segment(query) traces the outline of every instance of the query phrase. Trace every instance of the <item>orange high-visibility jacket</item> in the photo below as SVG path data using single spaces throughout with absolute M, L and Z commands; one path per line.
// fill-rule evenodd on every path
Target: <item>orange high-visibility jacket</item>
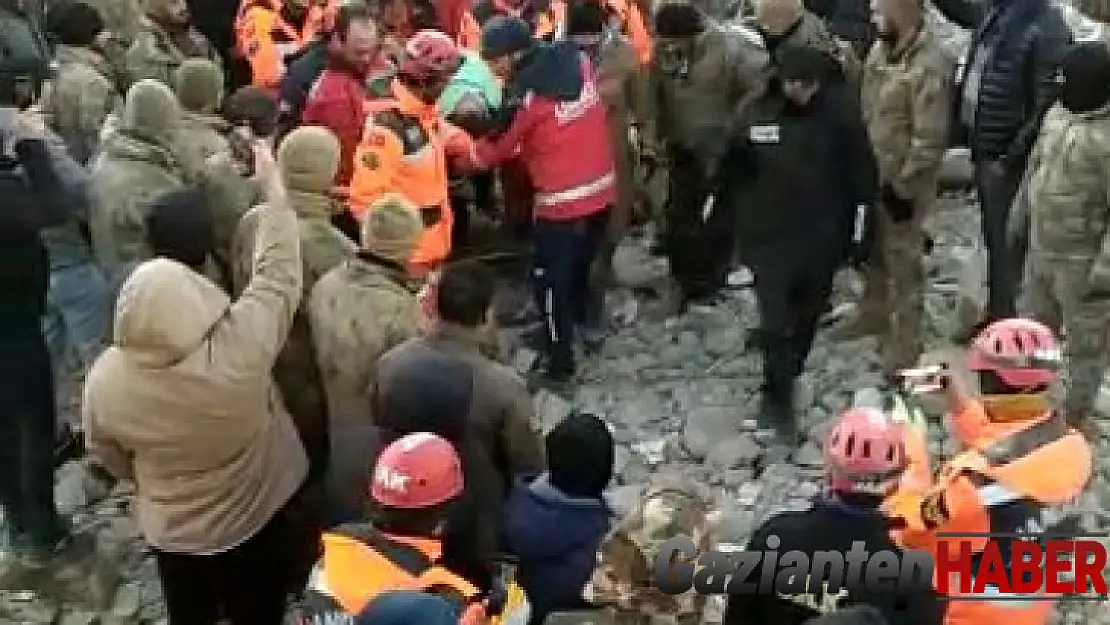
M 1043 510 L 1063 504 L 1080 494 L 1090 475 L 1093 464 L 1091 451 L 1082 435 L 1065 424 L 1060 416 L 1050 413 L 1017 422 L 990 422 L 979 402 L 969 401 L 952 419 L 966 430 L 974 424 L 979 435 L 970 448 L 944 465 L 936 482 L 926 490 L 913 490 L 906 485 L 887 500 L 885 507 L 889 515 L 904 521 L 905 526 L 892 532 L 895 540 L 906 548 L 927 550 L 936 557 L 940 542 L 950 543 L 949 554 L 957 554 L 961 543 L 970 542 L 976 553 L 986 546 L 987 537 L 939 537 L 937 533 L 1037 533 L 1044 530 Z M 1051 614 L 1052 602 L 1034 597 L 1002 597 L 998 600 L 954 601 L 950 603 L 945 620 L 946 625 L 979 625 L 992 622 L 1005 622 L 1011 625 L 1044 625 Z
M 368 525 L 342 526 L 323 535 L 324 552 L 310 576 L 304 604 L 305 617 L 317 616 L 320 622 L 327 622 L 329 614 L 356 616 L 375 598 L 384 593 L 401 590 L 437 592 L 465 605 L 476 602 L 479 590 L 466 580 L 440 566 L 438 562 L 442 554 L 440 540 L 397 536 L 379 531 Z
M 458 31 L 458 45 L 466 49 L 479 50 L 482 26 L 495 15 L 507 15 L 521 17 L 531 22 L 534 38 L 550 40 L 560 36 L 566 21 L 566 3 L 562 0 L 551 0 L 547 7 L 530 16 L 524 15 L 521 10 L 511 8 L 498 0 L 478 0 L 470 10 L 464 13 Z
M 415 275 L 423 275 L 443 262 L 450 253 L 453 216 L 449 201 L 447 157 L 461 156 L 463 161 L 477 161 L 473 143 L 467 135 L 441 118 L 436 107 L 422 102 L 395 78 L 390 84 L 391 98 L 375 99 L 367 102 L 367 117 L 363 135 L 354 155 L 353 173 L 349 188 L 350 211 L 360 219 L 376 200 L 389 193 L 399 193 L 420 209 L 426 227 L 412 258 L 410 268 Z
M 621 32 L 626 38 L 634 51 L 641 65 L 646 66 L 650 62 L 652 55 L 653 42 L 643 14 L 636 3 L 627 0 L 606 0 L 607 5 L 618 17 L 621 28 Z
M 308 7 L 303 23 L 299 28 L 288 23 L 281 15 L 281 0 L 244 0 L 235 19 L 236 53 L 248 61 L 252 72 L 252 83 L 256 86 L 273 89 L 278 87 L 285 70 L 285 58 L 312 41 L 320 32 L 330 28 L 338 3 L 334 0 L 329 0 L 325 5 L 314 1 Z

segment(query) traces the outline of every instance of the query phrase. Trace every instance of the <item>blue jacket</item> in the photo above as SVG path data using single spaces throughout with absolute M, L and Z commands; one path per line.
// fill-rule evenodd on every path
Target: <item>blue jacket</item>
M 508 501 L 502 530 L 505 549 L 519 558 L 518 582 L 527 595 L 532 608 L 532 624 L 542 623 L 548 612 L 583 608 L 582 591 L 594 568 L 596 552 L 609 527 L 612 514 L 603 500 L 571 498 L 551 486 L 545 474 L 538 477 L 522 480 L 515 485 Z

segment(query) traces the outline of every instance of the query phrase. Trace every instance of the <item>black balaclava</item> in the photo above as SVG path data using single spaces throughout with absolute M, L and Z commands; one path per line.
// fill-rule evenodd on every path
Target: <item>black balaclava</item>
M 1110 59 L 1110 51 L 1103 42 L 1085 42 L 1074 46 L 1065 56 L 1062 67 L 1063 83 L 1061 90 L 1061 102 L 1072 113 L 1086 113 L 1105 107 L 1110 101 Z
M 556 425 L 546 437 L 545 441 L 550 483 L 568 496 L 598 498 L 612 478 L 615 458 L 614 441 L 607 425 L 593 414 L 574 412 Z
M 203 272 L 207 258 L 215 249 L 215 232 L 214 217 L 203 192 L 195 187 L 167 192 L 156 199 L 147 218 L 147 234 L 149 246 L 154 255 L 172 259 L 188 266 L 198 272 Z

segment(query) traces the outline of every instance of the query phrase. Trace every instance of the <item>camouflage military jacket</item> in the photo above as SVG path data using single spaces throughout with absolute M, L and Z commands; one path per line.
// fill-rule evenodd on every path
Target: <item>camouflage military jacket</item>
M 133 82 L 145 79 L 157 80 L 172 88 L 174 84 L 174 75 L 177 69 L 186 59 L 196 57 L 205 58 L 222 67 L 222 61 L 209 41 L 199 31 L 192 27 L 178 36 L 174 36 L 165 29 L 148 18 L 144 17 L 141 22 L 141 28 L 127 52 L 125 62 L 128 75 Z

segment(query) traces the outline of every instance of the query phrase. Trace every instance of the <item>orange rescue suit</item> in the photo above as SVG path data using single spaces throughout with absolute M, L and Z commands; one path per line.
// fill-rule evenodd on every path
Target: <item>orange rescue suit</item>
M 643 14 L 637 4 L 628 0 L 607 0 L 606 5 L 615 15 L 619 22 L 621 33 L 627 38 L 641 65 L 646 66 L 650 63 L 653 45 L 652 39 Z
M 459 28 L 457 41 L 459 46 L 471 50 L 479 50 L 482 27 L 489 18 L 502 14 L 517 17 L 523 17 L 522 10 L 528 6 L 526 0 L 524 6 L 519 8 L 512 8 L 497 0 L 479 0 L 472 9 L 464 13 Z M 566 21 L 566 3 L 561 0 L 552 0 L 546 9 L 537 11 L 532 21 L 534 38 L 549 40 L 560 37 Z
M 952 418 L 951 427 L 967 448 L 941 468 L 937 480 L 927 488 L 915 488 L 907 482 L 884 503 L 888 515 L 903 522 L 892 534 L 897 542 L 906 548 L 927 550 L 936 558 L 941 541 L 950 541 L 949 554 L 959 553 L 959 544 L 970 542 L 975 553 L 985 548 L 987 537 L 939 537 L 937 533 L 1035 533 L 1043 528 L 1042 510 L 1064 504 L 1080 494 L 1092 471 L 1092 453 L 1081 433 L 1068 427 L 1060 416 L 1044 411 L 1005 421 L 992 420 L 980 402 L 969 400 Z M 1009 625 L 1044 625 L 1051 614 L 1052 602 L 1031 597 L 1025 601 L 1006 596 L 1001 600 L 950 601 L 945 620 L 945 625 L 978 625 L 1004 621 Z M 948 587 L 958 588 L 954 580 Z
M 435 105 L 422 102 L 395 78 L 389 85 L 393 98 L 374 99 L 367 102 L 367 116 L 362 138 L 355 151 L 352 176 L 349 188 L 350 209 L 355 218 L 361 218 L 375 201 L 388 193 L 399 193 L 420 209 L 425 228 L 412 257 L 410 269 L 414 275 L 421 276 L 436 268 L 450 253 L 453 216 L 449 201 L 448 184 L 448 158 L 473 168 L 477 162 L 473 142 L 467 134 L 441 118 Z
M 476 604 L 480 591 L 469 582 L 438 564 L 442 551 L 441 541 L 428 538 L 405 537 L 382 532 L 368 525 L 347 525 L 323 534 L 323 556 L 312 571 L 301 610 L 304 621 L 328 622 L 329 613 L 355 617 L 375 598 L 384 593 L 401 590 L 433 592 L 446 595 L 464 605 Z
M 252 82 L 255 86 L 272 89 L 278 88 L 285 69 L 285 58 L 314 40 L 319 33 L 331 27 L 338 4 L 333 0 L 322 3 L 312 0 L 306 10 L 301 27 L 295 27 L 282 17 L 282 0 L 244 0 L 237 14 L 235 22 L 236 53 L 249 62 L 252 73 Z

